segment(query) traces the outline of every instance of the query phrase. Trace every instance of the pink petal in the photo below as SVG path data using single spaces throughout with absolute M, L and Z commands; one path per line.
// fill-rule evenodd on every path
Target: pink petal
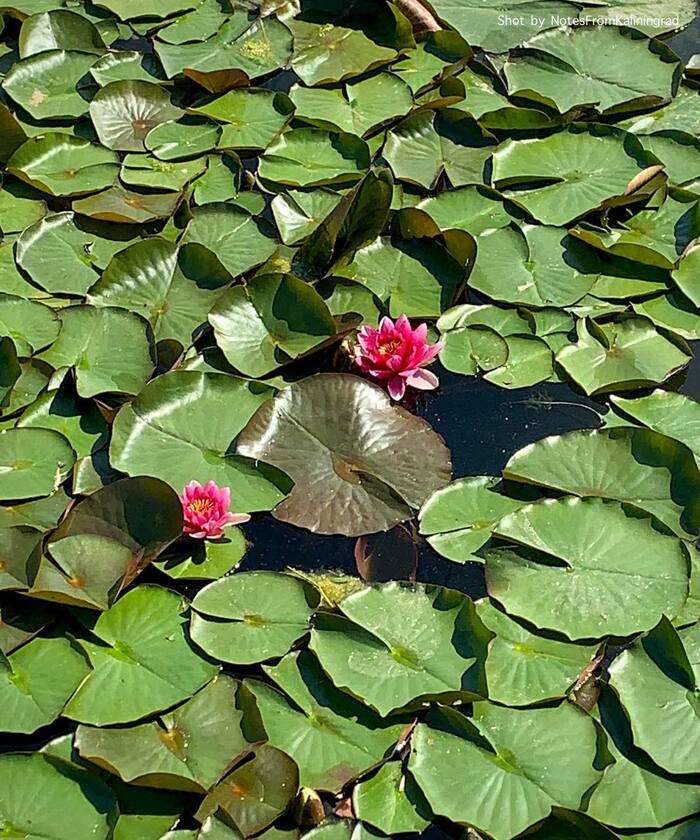
M 423 390 L 431 390 L 437 388 L 439 385 L 439 380 L 436 375 L 429 371 L 424 369 L 419 369 L 411 373 L 411 374 L 406 380 L 406 384 L 416 389 Z
M 388 391 L 392 399 L 399 402 L 405 394 L 406 385 L 405 384 L 405 380 L 399 376 L 396 376 L 388 381 Z

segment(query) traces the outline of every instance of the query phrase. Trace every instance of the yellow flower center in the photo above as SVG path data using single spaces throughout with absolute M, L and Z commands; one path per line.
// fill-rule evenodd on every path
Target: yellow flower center
M 211 514 L 214 510 L 214 504 L 212 500 L 207 498 L 202 498 L 193 500 L 188 506 L 188 511 L 195 513 L 204 513 Z
M 401 341 L 398 339 L 391 339 L 378 345 L 378 352 L 383 355 L 392 355 L 398 351 L 401 346 Z

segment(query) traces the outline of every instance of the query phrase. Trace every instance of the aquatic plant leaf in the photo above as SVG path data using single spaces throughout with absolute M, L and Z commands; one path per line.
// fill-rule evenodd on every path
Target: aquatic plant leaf
M 319 602 L 318 592 L 296 577 L 276 573 L 260 571 L 241 573 L 216 581 L 199 591 L 192 604 L 191 639 L 213 658 L 224 662 L 247 665 L 284 656 L 297 641 L 308 633 L 312 614 Z
M 448 452 L 443 442 L 425 422 L 392 405 L 388 396 L 378 387 L 353 375 L 319 374 L 289 386 L 272 401 L 262 406 L 250 421 L 239 439 L 238 453 L 273 465 L 287 472 L 296 483 L 292 492 L 275 510 L 275 517 L 321 533 L 340 533 L 353 536 L 385 530 L 413 516 L 411 510 L 420 506 L 430 494 L 449 481 L 451 467 Z
M 688 569 L 686 555 L 678 538 L 658 531 L 651 520 L 624 509 L 620 503 L 592 498 L 561 497 L 533 503 L 503 518 L 494 529 L 497 535 L 526 549 L 493 549 L 486 554 L 486 581 L 489 594 L 511 614 L 525 619 L 537 628 L 558 631 L 570 639 L 600 639 L 610 635 L 623 637 L 653 627 L 663 614 L 675 617 L 683 607 L 688 594 Z

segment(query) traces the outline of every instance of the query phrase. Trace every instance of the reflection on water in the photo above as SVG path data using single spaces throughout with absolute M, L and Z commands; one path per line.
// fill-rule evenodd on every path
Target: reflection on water
M 698 15 L 692 23 L 684 30 L 664 40 L 681 58 L 685 63 L 693 55 L 700 52 L 700 0 L 696 0 L 696 7 L 698 11 Z M 659 1 L 659 9 L 661 9 L 663 4 L 662 0 Z
M 581 428 L 594 428 L 600 425 L 601 405 L 573 392 L 566 384 L 546 383 L 532 388 L 510 391 L 495 386 L 481 379 L 451 374 L 437 365 L 432 368 L 440 376 L 440 391 L 422 395 L 417 410 L 445 440 L 452 454 L 455 477 L 484 474 L 498 475 L 512 454 L 524 446 L 544 437 Z M 356 574 L 354 554 L 355 540 L 337 536 L 321 536 L 278 521 L 266 514 L 243 527 L 252 545 L 241 566 L 241 570 L 299 568 L 306 570 L 339 569 L 349 574 Z M 421 541 L 418 547 L 417 580 L 441 584 L 462 590 L 475 598 L 485 595 L 482 565 L 471 563 L 463 566 L 441 558 L 427 543 Z

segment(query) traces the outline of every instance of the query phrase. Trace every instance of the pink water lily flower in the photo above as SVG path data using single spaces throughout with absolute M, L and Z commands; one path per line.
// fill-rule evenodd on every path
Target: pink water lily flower
M 423 368 L 442 350 L 443 342 L 437 342 L 431 345 L 427 343 L 427 325 L 423 323 L 413 330 L 407 316 L 401 315 L 394 323 L 388 316 L 382 319 L 378 329 L 368 326 L 363 326 L 358 333 L 358 341 L 354 348 L 354 361 L 359 368 L 378 380 L 386 381 L 389 394 L 395 400 L 401 400 L 404 396 L 407 386 L 422 390 L 432 390 L 440 384 L 437 376 Z
M 210 481 L 204 486 L 196 481 L 191 481 L 184 489 L 180 497 L 183 509 L 184 524 L 183 533 L 193 538 L 200 539 L 216 539 L 224 535 L 225 526 L 241 524 L 250 520 L 249 514 L 235 514 L 230 512 L 230 490 L 227 486 L 220 488 L 215 482 Z

